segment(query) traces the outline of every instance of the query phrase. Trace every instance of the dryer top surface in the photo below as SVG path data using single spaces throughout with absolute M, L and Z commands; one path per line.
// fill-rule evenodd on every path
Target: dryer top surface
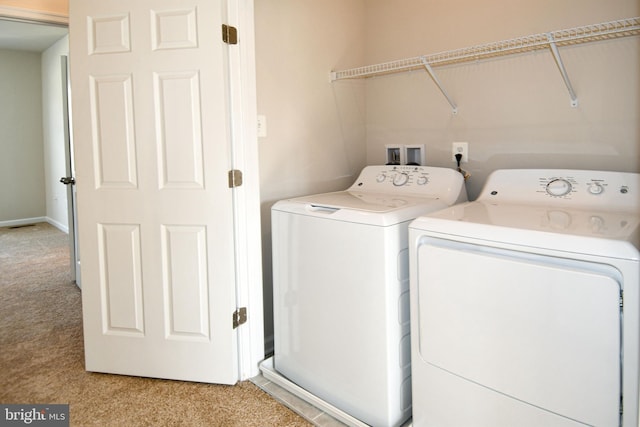
M 559 248 L 569 251 L 637 260 L 640 246 L 640 174 L 569 170 L 498 170 L 489 177 L 477 201 L 460 204 L 421 216 L 410 225 L 412 229 L 473 238 L 516 245 L 541 247 L 550 249 Z

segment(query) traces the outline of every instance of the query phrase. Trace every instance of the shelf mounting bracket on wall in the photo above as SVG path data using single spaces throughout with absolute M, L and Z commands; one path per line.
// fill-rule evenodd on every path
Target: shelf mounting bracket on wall
M 563 63 L 558 49 L 554 38 L 552 34 L 548 32 L 547 36 L 548 42 L 556 63 L 559 69 L 568 91 L 571 98 L 571 106 L 575 108 L 578 106 L 578 102 L 577 97 L 569 79 L 566 69 Z
M 441 92 L 445 97 L 451 106 L 453 115 L 456 115 L 458 111 L 457 107 L 439 80 L 429 63 L 425 57 L 420 57 L 421 61 L 424 67 Z

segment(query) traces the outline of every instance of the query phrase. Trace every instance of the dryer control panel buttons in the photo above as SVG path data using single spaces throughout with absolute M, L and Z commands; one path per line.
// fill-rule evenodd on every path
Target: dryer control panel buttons
M 559 197 L 564 196 L 570 193 L 572 189 L 572 185 L 568 180 L 559 178 L 551 180 L 547 185 L 546 188 L 547 193 L 553 196 Z
M 532 205 L 542 204 L 561 207 L 571 207 L 577 209 L 587 209 L 597 211 L 625 211 L 636 212 L 640 211 L 640 174 L 608 171 L 553 169 L 506 169 L 494 171 L 490 174 L 481 193 L 476 200 L 487 201 L 491 203 L 506 203 Z
M 588 192 L 593 195 L 598 195 L 602 193 L 603 193 L 604 189 L 603 185 L 601 183 L 597 182 L 592 182 L 588 187 Z

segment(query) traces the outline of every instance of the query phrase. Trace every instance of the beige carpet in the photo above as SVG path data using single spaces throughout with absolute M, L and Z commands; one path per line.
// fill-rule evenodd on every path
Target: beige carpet
M 41 404 L 65 403 L 70 405 L 71 426 L 310 426 L 308 422 L 280 404 L 252 383 L 246 381 L 233 386 L 214 385 L 91 373 L 84 371 L 80 290 L 71 281 L 67 235 L 44 222 L 31 226 L 16 228 L 0 228 L 0 403 Z

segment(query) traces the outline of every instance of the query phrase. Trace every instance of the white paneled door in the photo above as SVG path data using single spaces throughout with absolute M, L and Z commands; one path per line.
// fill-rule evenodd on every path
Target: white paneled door
M 238 380 L 237 330 L 231 326 L 236 305 L 233 194 L 227 175 L 232 166 L 229 104 L 229 46 L 222 41 L 221 28 L 227 12 L 225 0 L 70 0 L 70 51 L 81 261 L 86 370 L 150 377 L 233 384 Z

